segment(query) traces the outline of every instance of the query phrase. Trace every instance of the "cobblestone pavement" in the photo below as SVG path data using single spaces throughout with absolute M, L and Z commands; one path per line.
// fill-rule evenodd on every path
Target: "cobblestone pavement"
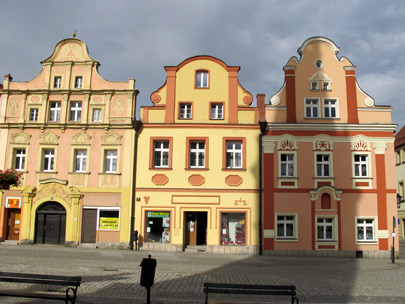
M 405 303 L 405 258 L 397 259 L 395 264 L 386 259 L 316 258 L 311 257 L 247 256 L 158 252 L 149 252 L 157 261 L 155 283 L 151 290 L 151 303 L 159 304 L 164 303 L 204 303 L 203 282 L 210 282 L 261 284 L 291 284 L 297 286 L 297 294 L 301 303 Z M 27 245 L 21 246 L 0 244 L 0 271 L 5 271 L 82 276 L 82 284 L 79 288 L 77 304 L 102 303 L 146 303 L 146 290 L 139 284 L 142 259 L 147 257 L 148 252 L 138 252 L 123 250 L 72 248 L 44 245 Z M 222 296 L 210 295 L 210 300 L 220 303 L 289 303 L 289 298 L 253 296 Z M 1 298 L 0 303 L 43 303 L 45 302 L 27 299 Z M 405 257 L 405 243 L 401 243 L 402 256 Z M 54 301 L 45 301 L 50 304 Z

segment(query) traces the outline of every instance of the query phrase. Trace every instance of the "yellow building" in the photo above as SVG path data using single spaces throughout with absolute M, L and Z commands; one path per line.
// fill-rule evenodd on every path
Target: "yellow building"
M 41 62 L 43 68 L 39 75 L 32 80 L 25 82 L 15 82 L 10 75 L 5 75 L 4 86 L 0 91 L 1 98 L 0 109 L 0 169 L 16 169 L 24 178 L 21 186 L 0 191 L 1 213 L 0 220 L 1 224 L 0 231 L 3 240 L 15 240 L 21 243 L 62 244 L 74 246 L 85 243 L 101 246 L 128 247 L 132 183 L 134 143 L 134 132 L 132 124 L 134 118 L 136 98 L 135 80 L 131 79 L 127 82 L 113 82 L 102 79 L 98 73 L 99 62 L 89 56 L 86 45 L 80 40 L 72 38 L 60 41 L 50 57 Z
M 258 254 L 259 241 L 259 192 L 258 188 L 259 158 L 259 109 L 250 106 L 253 100 L 253 96 L 241 86 L 238 80 L 239 67 L 228 66 L 221 60 L 207 56 L 197 56 L 186 60 L 177 66 L 165 67 L 167 74 L 166 83 L 151 95 L 152 107 L 143 107 L 141 111 L 142 129 L 139 135 L 137 158 L 135 228 L 139 233 L 140 250 L 181 251 L 185 250 L 215 253 Z

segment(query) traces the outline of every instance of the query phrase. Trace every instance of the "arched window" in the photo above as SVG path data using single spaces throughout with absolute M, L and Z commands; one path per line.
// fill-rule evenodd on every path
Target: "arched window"
M 196 88 L 208 88 L 208 71 L 201 70 L 196 72 Z
M 329 194 L 325 193 L 324 193 L 321 198 L 321 209 L 331 209 L 331 199 Z

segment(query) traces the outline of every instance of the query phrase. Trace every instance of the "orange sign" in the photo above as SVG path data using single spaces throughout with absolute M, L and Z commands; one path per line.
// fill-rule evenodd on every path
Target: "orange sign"
M 20 209 L 21 207 L 21 198 L 13 197 L 7 197 L 6 204 L 6 208 L 15 208 Z

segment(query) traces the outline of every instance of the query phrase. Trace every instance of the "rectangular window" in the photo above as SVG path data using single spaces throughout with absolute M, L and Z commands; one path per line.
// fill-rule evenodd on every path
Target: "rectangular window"
M 323 90 L 326 91 L 330 90 L 330 83 L 325 81 L 324 83 L 323 81 Z
M 71 102 L 70 105 L 70 116 L 69 120 L 72 121 L 79 122 L 81 119 L 82 103 L 80 102 Z
M 54 151 L 53 149 L 46 149 L 44 150 L 43 159 L 43 171 L 45 171 L 49 172 L 54 171 L 54 160 L 55 156 Z
M 57 88 L 61 88 L 61 77 L 59 76 L 55 76 L 54 79 L 54 86 L 52 87 Z
M 318 118 L 319 116 L 319 104 L 317 99 L 306 99 L 305 104 L 305 111 L 306 118 Z
M 155 211 L 151 211 L 146 213 L 145 242 L 148 243 L 170 243 L 170 212 Z
M 118 210 L 99 209 L 98 220 L 98 230 L 119 230 L 120 211 Z
M 208 72 L 206 71 L 197 71 L 196 76 L 196 87 L 199 88 L 208 88 Z
M 399 194 L 401 198 L 401 202 L 404 201 L 404 182 L 399 182 L 398 185 L 398 194 Z
M 154 148 L 153 167 L 156 168 L 168 168 L 169 166 L 169 150 L 170 152 L 169 145 L 169 141 L 155 141 L 154 144 Z
M 75 79 L 75 83 L 74 87 L 77 88 L 82 88 L 82 76 L 76 76 Z
M 312 83 L 311 81 L 311 90 L 319 90 L 318 83 L 317 81 L 313 81 Z
M 326 154 L 317 154 L 316 156 L 317 172 L 317 176 L 320 177 L 330 177 L 330 155 Z
M 54 122 L 56 122 L 60 120 L 61 106 L 61 102 L 50 102 L 49 120 L 49 121 Z
M 179 119 L 191 119 L 192 117 L 192 104 L 190 103 L 181 103 L 180 106 Z
M 192 168 L 205 168 L 205 141 L 190 141 L 189 162 L 189 167 Z
M 105 153 L 105 173 L 116 173 L 117 171 L 117 150 L 107 150 Z
M 245 245 L 246 221 L 245 213 L 221 213 L 221 245 Z
M 17 149 L 15 150 L 15 154 L 14 169 L 17 171 L 24 171 L 25 167 L 25 163 L 26 153 L 25 149 Z
M 29 121 L 36 122 L 34 121 L 38 121 L 38 117 L 39 109 L 37 108 L 31 108 L 30 111 L 29 117 Z
M 75 153 L 75 172 L 86 172 L 87 153 L 87 150 L 76 150 Z
M 284 153 L 280 155 L 280 171 L 281 177 L 294 177 L 294 154 L 286 153 Z
M 333 218 L 318 218 L 317 221 L 317 239 L 321 241 L 327 241 L 334 240 L 334 239 Z
M 101 109 L 93 109 L 92 114 L 92 122 L 101 122 Z
M 277 238 L 284 239 L 291 239 L 295 237 L 294 234 L 294 216 L 288 216 L 280 215 L 282 216 L 277 216 Z
M 355 177 L 367 177 L 369 176 L 368 171 L 368 155 L 366 155 L 357 154 L 355 155 L 354 156 Z
M 357 219 L 357 241 L 373 241 L 375 240 L 374 233 L 374 219 Z
M 226 144 L 226 168 L 231 169 L 237 169 L 242 168 L 243 164 L 242 163 L 242 147 L 243 145 L 241 141 L 227 141 Z
M 211 106 L 211 119 L 223 119 L 223 104 L 217 103 L 212 103 Z
M 337 101 L 333 99 L 324 100 L 324 117 L 327 118 L 337 118 Z

